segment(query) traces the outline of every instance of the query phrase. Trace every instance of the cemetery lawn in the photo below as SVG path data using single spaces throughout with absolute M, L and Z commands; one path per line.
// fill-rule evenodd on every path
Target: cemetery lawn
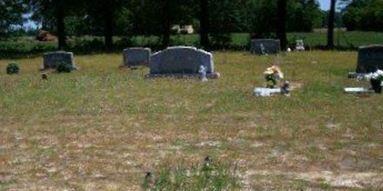
M 188 166 L 199 163 L 208 155 L 214 160 L 232 164 L 238 168 L 238 179 L 242 182 L 242 190 L 298 190 L 311 188 L 329 190 L 365 189 L 378 190 L 383 187 L 383 96 L 377 95 L 355 96 L 342 93 L 345 86 L 368 86 L 367 83 L 347 79 L 347 73 L 356 69 L 357 52 L 334 52 L 316 51 L 283 55 L 279 57 L 255 56 L 245 52 L 214 52 L 216 68 L 223 78 L 203 83 L 196 79 L 176 79 L 170 78 L 146 79 L 147 67 L 136 70 L 117 69 L 122 62 L 121 54 L 104 54 L 77 56 L 75 60 L 80 70 L 70 74 L 48 74 L 48 81 L 42 81 L 38 69 L 42 63 L 42 57 L 0 61 L 0 190 L 140 190 L 146 171 L 156 172 L 161 166 L 175 167 L 180 164 Z M 285 75 L 297 88 L 290 97 L 257 98 L 252 96 L 253 87 L 264 85 L 263 70 L 275 61 L 282 62 Z M 20 75 L 10 76 L 5 74 L 5 66 L 14 60 L 22 66 Z

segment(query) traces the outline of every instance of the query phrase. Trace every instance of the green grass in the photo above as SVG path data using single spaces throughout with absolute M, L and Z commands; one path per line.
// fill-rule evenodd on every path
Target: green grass
M 356 96 L 343 94 L 343 86 L 368 86 L 367 83 L 347 79 L 347 72 L 355 70 L 357 52 L 318 51 L 294 53 L 277 56 L 255 56 L 245 52 L 219 52 L 214 52 L 216 68 L 222 75 L 221 79 L 202 83 L 197 79 L 177 79 L 169 78 L 147 79 L 148 68 L 130 71 L 117 68 L 122 62 L 122 54 L 100 54 L 85 56 L 76 56 L 75 60 L 80 69 L 70 74 L 48 74 L 48 81 L 43 81 L 38 70 L 42 62 L 42 57 L 0 61 L 0 189 L 55 190 L 73 189 L 78 190 L 139 190 L 146 172 L 161 169 L 161 164 L 178 164 L 182 160 L 187 167 L 199 163 L 206 155 L 220 161 L 237 164 L 242 188 L 284 190 L 295 190 L 311 188 L 322 189 L 324 184 L 337 189 L 338 178 L 345 176 L 345 183 L 354 176 L 365 189 L 378 189 L 382 184 L 383 131 L 382 127 L 383 99 L 381 95 Z M 282 68 L 288 80 L 301 87 L 292 93 L 291 97 L 256 98 L 252 96 L 253 87 L 264 85 L 263 70 L 277 60 L 282 63 Z M 9 62 L 18 62 L 21 70 L 19 75 L 6 75 L 5 68 Z M 346 188 L 355 187 L 349 184 Z
M 54 51 L 57 47 L 57 42 L 40 42 L 36 41 L 31 37 L 15 37 L 4 41 L 0 41 L 0 58 L 35 56 L 37 54 L 49 51 Z M 362 32 L 358 31 L 348 32 L 340 30 L 335 32 L 335 44 L 338 49 L 343 50 L 355 50 L 360 46 L 372 44 L 379 44 L 383 43 L 383 33 L 379 32 Z M 103 38 L 101 37 L 87 36 L 81 37 L 70 37 L 68 41 L 68 46 L 67 50 L 82 54 L 99 53 L 104 51 Z M 115 45 L 115 50 L 119 51 L 127 47 L 138 47 L 143 46 L 155 49 L 160 49 L 160 38 L 155 36 L 132 36 L 129 40 L 119 37 L 114 37 Z M 291 47 L 295 47 L 295 40 L 300 39 L 304 39 L 305 45 L 313 49 L 323 49 L 327 43 L 327 36 L 326 32 L 322 30 L 310 33 L 288 33 L 288 40 Z M 249 49 L 249 34 L 245 33 L 235 33 L 231 34 L 232 40 L 226 49 L 231 50 L 244 50 Z M 192 35 L 173 35 L 171 38 L 171 45 L 178 45 L 199 46 L 199 37 L 196 33 Z
M 237 176 L 235 166 L 228 165 L 206 160 L 202 163 L 191 167 L 185 167 L 185 165 L 175 164 L 169 164 L 161 168 L 157 172 L 153 174 L 149 172 L 145 178 L 143 184 L 143 189 L 146 190 L 154 190 L 152 191 L 161 190 L 176 191 L 187 190 L 191 191 L 193 190 L 197 191 L 204 190 L 210 191 L 223 190 L 240 190 L 240 182 Z

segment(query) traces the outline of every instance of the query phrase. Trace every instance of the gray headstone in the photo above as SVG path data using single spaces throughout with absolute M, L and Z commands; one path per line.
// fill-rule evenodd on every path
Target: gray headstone
M 378 69 L 383 69 L 383 45 L 369 45 L 371 46 L 367 46 L 359 47 L 358 56 L 358 60 L 357 73 L 369 73 L 374 72 Z
M 203 50 L 197 49 L 193 47 L 179 46 L 175 47 L 170 47 L 162 51 L 156 53 L 151 56 L 150 63 L 150 75 L 177 74 L 198 74 L 201 64 L 206 68 L 206 73 L 210 75 L 214 73 L 214 68 L 213 55 L 210 53 Z
M 54 52 L 45 53 L 43 57 L 43 70 L 50 69 L 55 69 L 57 68 L 59 64 L 64 63 L 70 64 L 74 67 L 72 68 L 76 68 L 74 61 L 74 56 L 72 52 L 58 51 Z
M 123 58 L 124 66 L 130 67 L 139 66 L 141 65 L 148 66 L 150 61 L 151 49 L 149 48 L 128 48 L 123 51 Z
M 280 40 L 272 39 L 253 39 L 251 42 L 251 53 L 260 55 L 269 54 L 275 54 L 279 53 L 280 49 Z

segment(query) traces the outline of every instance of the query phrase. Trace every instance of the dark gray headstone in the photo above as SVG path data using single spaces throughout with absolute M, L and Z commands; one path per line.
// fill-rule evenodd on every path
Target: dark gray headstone
M 371 46 L 367 46 L 359 47 L 358 56 L 358 60 L 357 73 L 369 73 L 374 72 L 378 69 L 383 69 L 383 45 L 369 45 Z
M 280 40 L 272 39 L 253 39 L 251 42 L 251 53 L 260 55 L 271 54 L 275 54 L 279 53 L 280 49 Z
M 124 66 L 130 67 L 139 66 L 141 65 L 148 66 L 150 61 L 151 49 L 149 48 L 128 48 L 123 51 L 123 58 Z
M 45 53 L 43 57 L 43 70 L 50 69 L 55 69 L 57 68 L 59 64 L 64 63 L 70 64 L 74 67 L 72 68 L 76 68 L 74 61 L 74 56 L 72 52 L 58 51 L 54 52 Z
M 205 66 L 208 75 L 214 74 L 214 65 L 213 58 L 212 54 L 203 50 L 197 49 L 193 47 L 177 46 L 179 47 L 170 47 L 162 51 L 156 53 L 151 56 L 150 63 L 150 75 L 177 74 L 198 74 L 201 65 Z

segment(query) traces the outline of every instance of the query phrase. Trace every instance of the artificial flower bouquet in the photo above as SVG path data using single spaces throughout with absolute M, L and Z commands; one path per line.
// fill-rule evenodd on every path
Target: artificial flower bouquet
M 365 79 L 369 80 L 371 84 L 372 88 L 376 93 L 380 93 L 382 92 L 383 80 L 383 71 L 381 70 L 377 70 L 376 72 L 367 74 L 365 77 Z

